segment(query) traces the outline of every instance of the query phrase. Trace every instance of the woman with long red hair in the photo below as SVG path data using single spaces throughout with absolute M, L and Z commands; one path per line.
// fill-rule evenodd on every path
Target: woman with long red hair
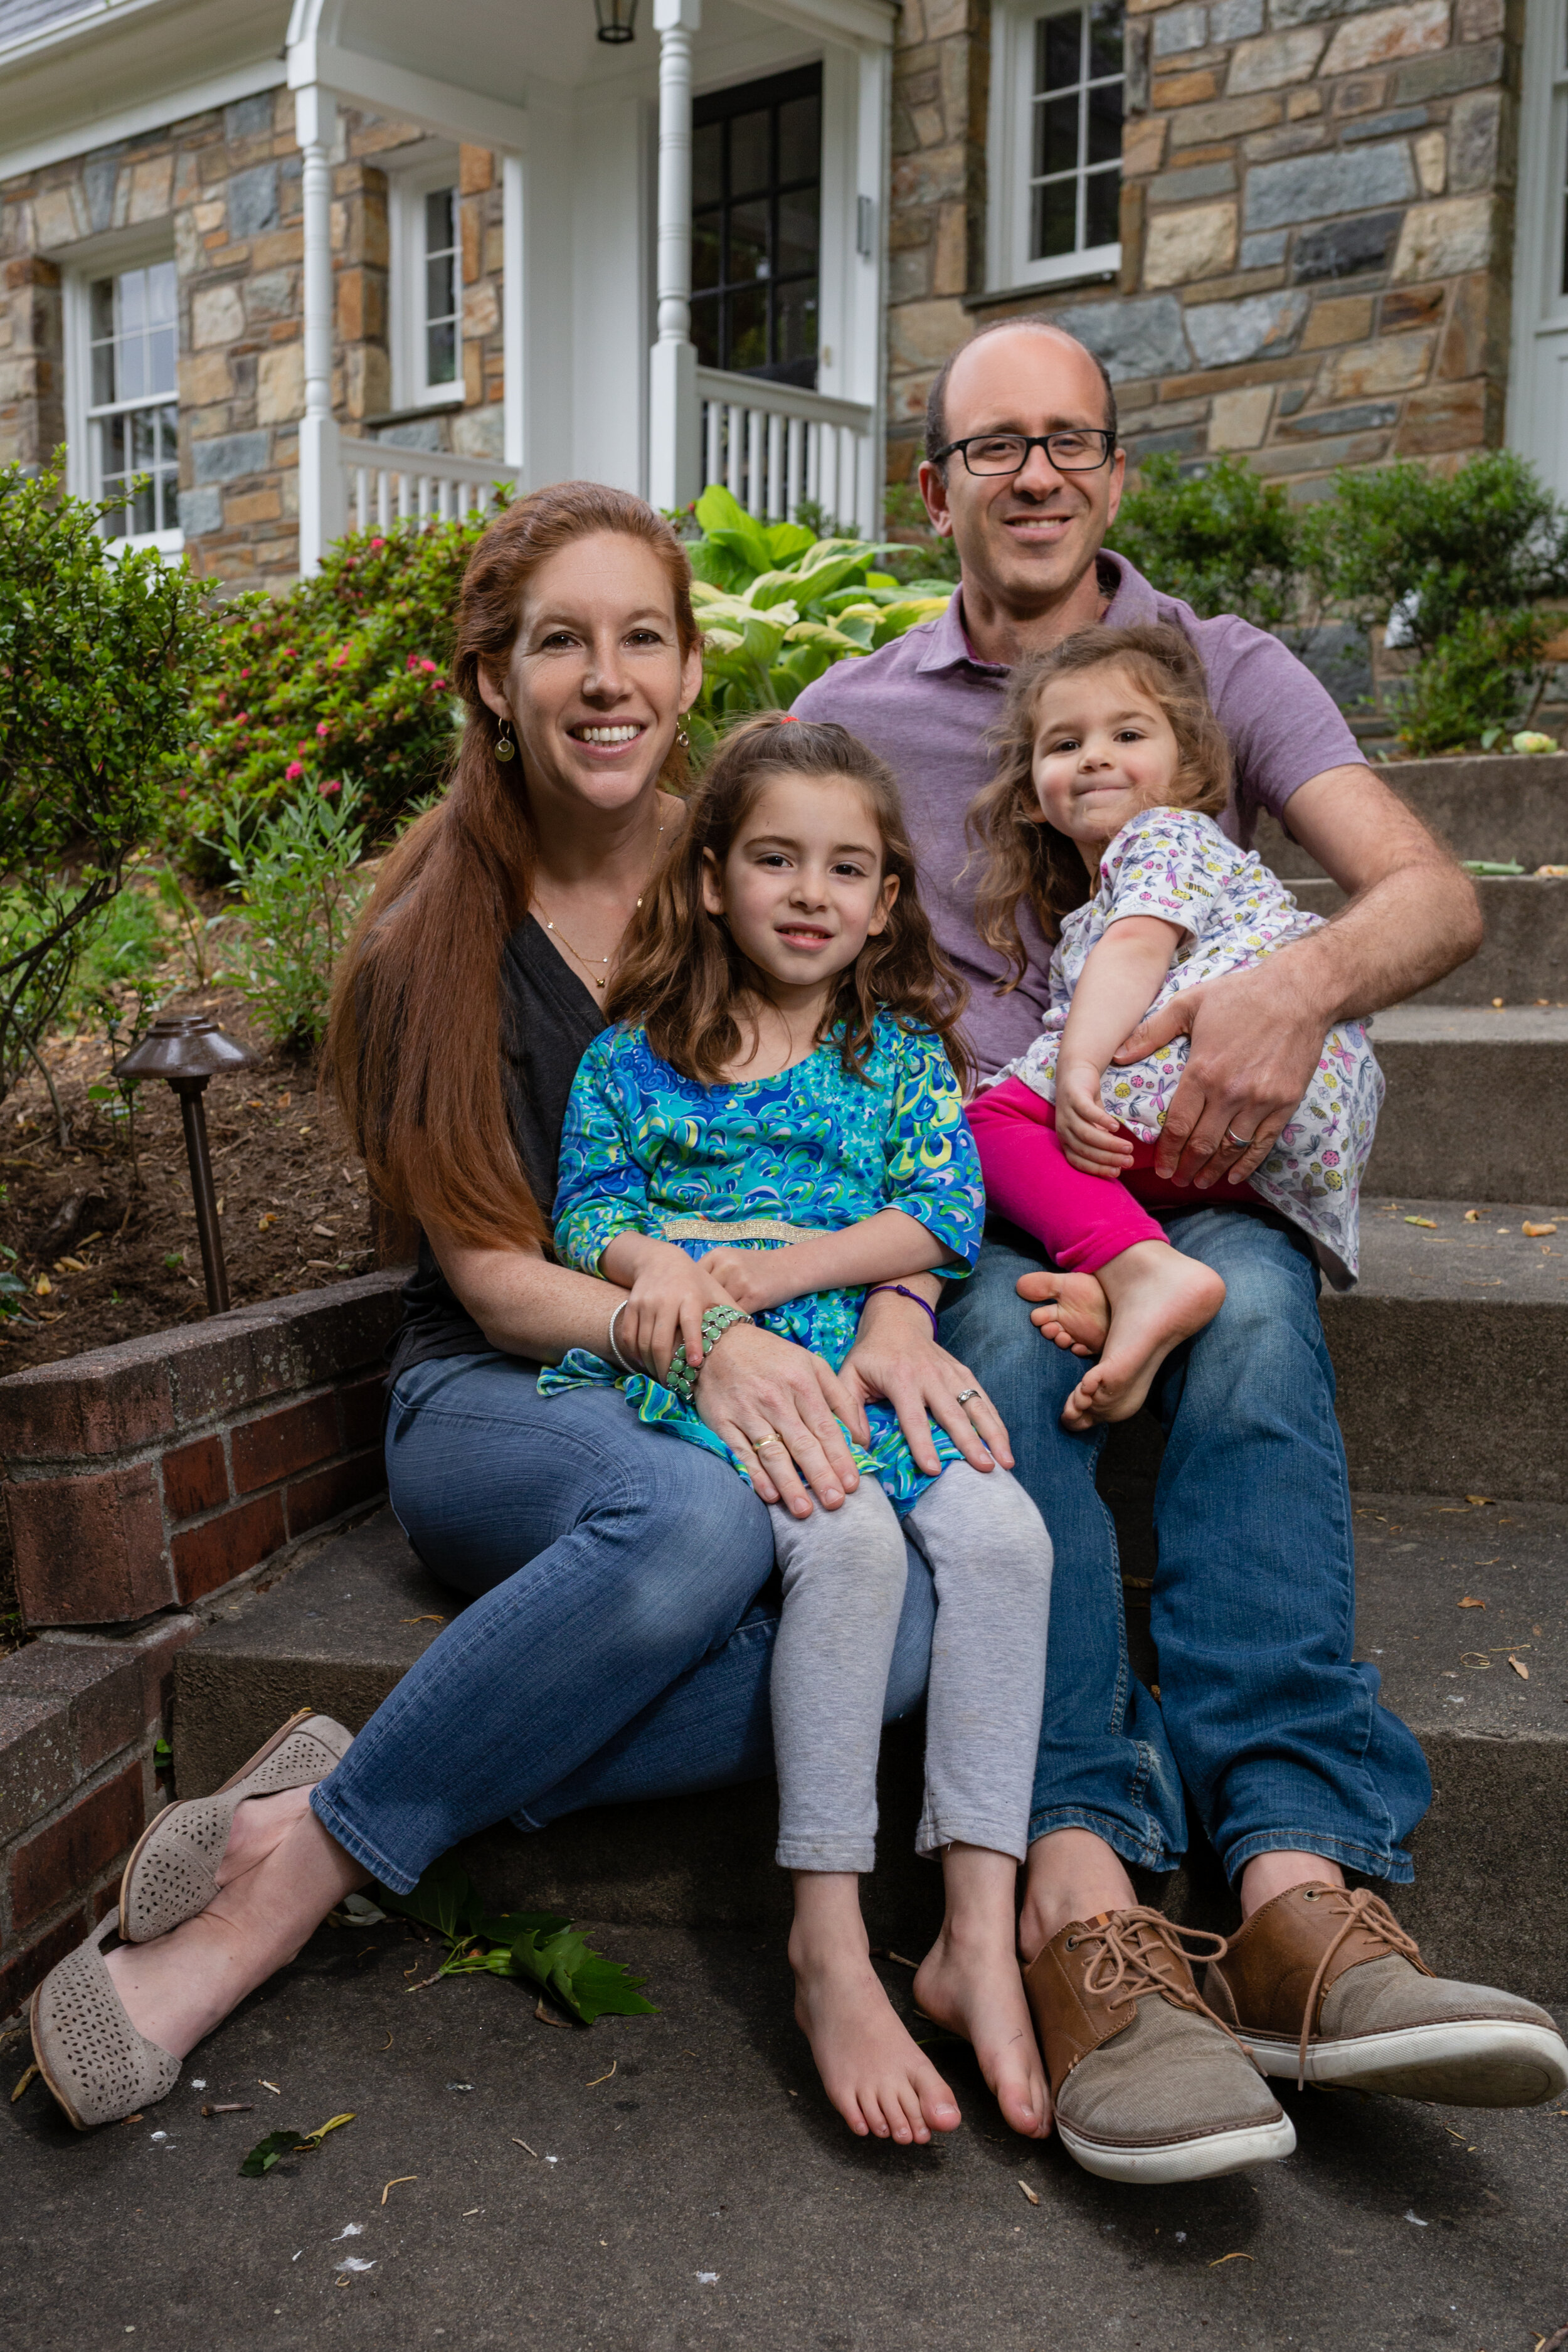
M 108 2122 L 167 2094 L 189 2049 L 302 1944 L 336 1901 L 372 1876 L 402 1893 L 453 1843 L 505 1817 L 531 1829 L 580 1805 L 714 1787 L 772 1770 L 766 1690 L 773 1614 L 754 1604 L 773 1564 L 767 1504 L 835 1509 L 858 1483 L 844 1430 L 865 1443 L 868 1398 L 894 1405 L 916 1460 L 934 1475 L 933 1415 L 973 1464 L 1010 1460 L 1002 1426 L 981 1401 L 952 1410 L 967 1376 L 930 1336 L 934 1276 L 872 1299 L 841 1373 L 788 1339 L 743 1323 L 725 1332 L 702 1362 L 696 1408 L 727 1444 L 768 1454 L 752 1493 L 722 1461 L 635 1422 L 613 1390 L 541 1398 L 538 1368 L 574 1348 L 612 1358 L 622 1287 L 553 1262 L 547 1239 L 565 1104 L 579 1058 L 598 1033 L 621 939 L 681 820 L 685 728 L 702 675 L 686 556 L 669 525 L 637 498 L 593 484 L 565 484 L 521 499 L 487 530 L 467 570 L 452 667 L 468 714 L 447 792 L 390 853 L 336 981 L 327 1071 L 382 1205 L 419 1227 L 418 1259 L 393 1357 L 386 1454 L 393 1507 L 426 1566 L 471 1599 L 355 1739 L 322 1717 L 286 1727 L 226 1791 L 161 1814 L 127 1866 L 112 1951 L 108 1920 L 38 1988 L 33 2033 L 42 2072 L 75 2124 Z M 924 1684 L 932 1601 L 925 1570 L 911 1574 L 888 1696 L 889 1716 L 908 1709 Z

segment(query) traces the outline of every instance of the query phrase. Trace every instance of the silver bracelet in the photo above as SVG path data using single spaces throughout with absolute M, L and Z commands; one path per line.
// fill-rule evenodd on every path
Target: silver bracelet
M 616 1326 L 620 1316 L 630 1303 L 629 1295 L 623 1297 L 612 1313 L 608 1329 L 608 1347 L 616 1362 L 622 1371 L 630 1376 L 634 1376 L 640 1370 L 640 1367 L 628 1364 L 621 1353 L 616 1339 Z

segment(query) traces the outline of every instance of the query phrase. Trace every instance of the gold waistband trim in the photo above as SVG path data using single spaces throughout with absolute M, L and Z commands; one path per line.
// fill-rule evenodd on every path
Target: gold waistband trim
M 695 1239 L 721 1243 L 765 1240 L 787 1243 L 817 1236 L 824 1229 L 792 1223 L 779 1219 L 763 1218 L 731 1221 L 721 1221 L 697 1216 L 666 1218 L 662 1223 L 663 1237 L 674 1241 Z

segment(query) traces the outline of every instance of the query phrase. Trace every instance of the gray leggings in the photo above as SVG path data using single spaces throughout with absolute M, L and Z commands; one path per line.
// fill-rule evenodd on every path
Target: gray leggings
M 900 1524 L 881 1486 L 868 1475 L 837 1512 L 815 1508 L 804 1521 L 771 1506 L 784 1601 L 772 1664 L 771 1703 L 781 1808 L 777 1863 L 796 1871 L 867 1873 L 874 1866 L 877 1820 L 876 1779 L 884 1698 L 907 1573 L 906 1533 L 932 1569 L 938 1601 L 928 1701 L 925 1799 L 916 1846 L 924 1854 L 957 1842 L 1025 1857 L 1043 1699 L 1052 1559 L 1050 1540 L 1037 1509 L 1015 1477 L 999 1466 L 984 1474 L 955 1462 L 928 1488 Z

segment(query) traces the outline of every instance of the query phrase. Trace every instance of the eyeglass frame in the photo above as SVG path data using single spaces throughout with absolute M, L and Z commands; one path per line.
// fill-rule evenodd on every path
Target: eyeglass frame
M 963 457 L 964 467 L 973 478 L 1006 478 L 1026 469 L 1033 448 L 1042 447 L 1054 468 L 1060 473 L 1075 473 L 1098 470 L 1111 462 L 1118 446 L 1118 436 L 1110 428 L 1058 428 L 1049 434 L 1032 436 L 1000 432 L 970 436 L 952 442 L 932 454 L 931 463 L 941 465 L 956 453 Z M 968 449 L 973 442 L 1001 439 L 1021 440 L 1024 444 L 1024 455 L 1017 467 L 981 474 L 969 463 Z M 1100 440 L 1104 445 L 1101 457 L 1088 466 L 1063 467 L 1051 454 L 1049 445 L 1053 440 L 1075 436 Z

